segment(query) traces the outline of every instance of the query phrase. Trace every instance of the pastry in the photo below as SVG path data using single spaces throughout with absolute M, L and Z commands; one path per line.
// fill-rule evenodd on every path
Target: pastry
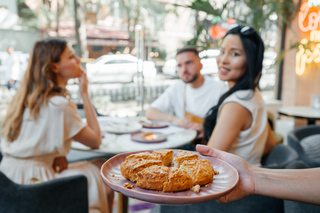
M 140 152 L 142 153 L 133 154 L 126 157 L 126 160 L 141 159 L 151 159 L 153 158 L 151 153 L 147 152 Z
M 180 191 L 188 189 L 190 189 L 193 185 L 192 177 L 184 170 L 178 168 L 172 167 L 171 166 L 170 171 L 168 181 L 163 184 L 163 191 L 167 192 L 174 191 Z
M 156 139 L 156 135 L 155 135 L 151 132 L 142 132 L 142 137 L 147 140 L 155 140 Z
M 209 160 L 205 159 L 198 159 L 198 155 L 192 152 L 183 150 L 179 150 L 173 161 L 173 150 L 155 150 L 151 153 L 145 152 L 130 155 L 121 163 L 120 168 L 121 173 L 124 177 L 132 182 L 136 182 L 136 186 L 147 189 L 167 192 L 180 191 L 192 188 L 196 186 L 196 191 L 199 192 L 200 186 L 212 183 L 215 172 Z M 173 167 L 169 167 L 173 164 Z
M 152 156 L 162 161 L 164 166 L 170 166 L 172 162 L 173 158 L 173 154 L 174 154 L 173 150 L 155 150 L 152 152 Z
M 161 166 L 163 161 L 151 159 L 133 159 L 133 157 L 130 161 L 130 159 L 125 161 L 121 163 L 120 168 L 121 173 L 125 178 L 130 180 L 132 182 L 136 182 L 137 177 L 137 173 L 142 170 L 146 168 L 154 165 L 158 165 Z
M 200 186 L 204 185 L 213 181 L 214 171 L 209 160 L 205 159 L 201 159 L 199 160 L 187 160 L 183 162 L 182 163 L 180 167 L 182 169 L 188 172 L 192 178 L 193 180 L 193 185 L 200 185 Z
M 163 166 L 152 166 L 140 171 L 137 175 L 137 181 L 136 186 L 142 188 L 160 191 L 164 190 L 163 189 L 163 184 L 168 181 L 169 171 L 170 170 L 169 167 Z
M 198 159 L 198 155 L 190 151 L 180 150 L 179 150 L 176 155 L 175 159 L 174 160 L 174 167 L 175 167 L 179 168 L 182 162 L 186 160 L 189 160 Z
M 125 162 L 121 163 L 120 168 L 120 170 L 122 174 L 125 178 L 130 180 L 132 182 L 136 182 L 137 174 L 140 171 L 145 168 L 149 167 L 153 165 L 157 165 L 159 166 L 163 165 L 167 166 L 171 164 L 173 157 L 173 150 L 154 150 L 152 154 L 148 152 L 143 152 L 127 156 Z

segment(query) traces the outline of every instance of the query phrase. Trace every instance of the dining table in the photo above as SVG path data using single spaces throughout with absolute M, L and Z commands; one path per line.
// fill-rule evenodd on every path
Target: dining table
M 314 125 L 316 121 L 316 120 L 320 120 L 320 109 L 313 108 L 309 106 L 281 106 L 283 107 L 279 107 L 278 110 L 279 115 L 282 115 L 297 118 L 306 119 L 308 125 Z
M 128 152 L 149 150 L 162 149 L 172 149 L 181 147 L 192 142 L 196 138 L 197 134 L 196 130 L 187 129 L 177 126 L 172 123 L 156 121 L 150 121 L 143 117 L 130 117 L 124 118 L 104 116 L 98 116 L 98 121 L 102 134 L 102 143 L 98 149 L 93 149 L 78 142 L 74 141 L 71 146 L 72 149 L 85 151 L 93 153 L 102 153 L 110 155 L 115 155 Z M 128 213 L 128 197 L 118 192 L 118 213 Z M 143 137 L 137 137 L 135 137 L 142 133 L 151 133 L 159 137 L 159 139 L 155 138 L 154 140 L 143 140 Z M 150 125 L 157 123 L 157 125 Z M 86 123 L 85 119 L 82 120 Z

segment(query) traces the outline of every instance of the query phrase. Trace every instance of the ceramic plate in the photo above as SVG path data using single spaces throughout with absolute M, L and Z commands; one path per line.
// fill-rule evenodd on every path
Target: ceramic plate
M 111 117 L 104 116 L 100 116 L 97 118 L 102 132 L 106 132 L 118 134 L 123 134 L 136 132 L 142 129 L 142 123 L 141 125 L 138 121 L 130 120 L 129 120 L 125 118 Z
M 124 134 L 117 137 L 116 141 L 117 145 L 128 152 L 145 150 L 162 149 L 170 149 L 182 146 L 191 142 L 196 136 L 196 131 L 192 130 L 187 130 L 186 128 L 186 130 L 172 134 L 169 135 L 165 133 L 161 132 L 167 136 L 167 140 L 163 142 L 159 143 L 142 143 L 131 140 L 131 135 L 129 134 Z M 160 130 L 166 130 L 164 129 L 157 129 L 157 132 L 160 132 Z M 143 130 L 147 131 L 149 130 L 145 129 Z
M 142 123 L 143 128 L 154 129 L 159 129 L 168 127 L 168 123 L 167 122 L 163 122 L 151 121 L 150 122 L 140 121 L 141 125 Z
M 138 142 L 147 143 L 158 143 L 166 141 L 167 139 L 166 135 L 162 133 L 152 132 L 139 132 L 135 133 L 132 133 L 131 136 L 131 140 Z
M 216 199 L 226 194 L 234 189 L 237 184 L 239 180 L 239 176 L 237 170 L 229 164 L 223 161 L 216 158 L 203 156 L 195 152 L 199 155 L 199 159 L 208 159 L 211 163 L 215 170 L 219 171 L 219 174 L 214 176 L 212 184 L 208 187 L 201 187 L 200 192 L 196 193 L 191 190 L 189 190 L 178 192 L 158 192 L 156 191 L 143 189 L 135 186 L 135 184 L 124 178 L 121 174 L 120 169 L 120 165 L 125 159 L 129 155 L 138 152 L 131 152 L 117 155 L 110 159 L 104 163 L 101 169 L 101 175 L 104 182 L 110 187 L 114 190 L 123 194 L 126 196 L 148 202 L 166 205 L 181 205 L 197 203 L 203 202 Z M 124 183 L 130 183 L 134 185 L 134 189 L 128 189 L 124 187 Z M 176 154 L 178 150 L 174 150 L 174 155 Z

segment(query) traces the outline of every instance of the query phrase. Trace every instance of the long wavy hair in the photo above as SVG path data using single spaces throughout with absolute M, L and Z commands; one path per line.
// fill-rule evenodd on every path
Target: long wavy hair
M 54 95 L 61 95 L 65 97 L 69 94 L 66 89 L 58 86 L 57 82 L 56 75 L 52 70 L 53 63 L 59 62 L 61 55 L 67 46 L 67 41 L 57 38 L 50 38 L 36 42 L 30 56 L 27 69 L 21 82 L 20 88 L 19 88 L 8 106 L 6 115 L 3 121 L 1 132 L 2 136 L 6 138 L 10 142 L 16 140 L 19 136 L 22 124 L 24 110 L 28 108 L 32 117 L 36 120 L 39 116 L 41 107 L 48 104 L 49 98 Z
M 224 94 L 220 98 L 216 106 L 212 107 L 207 113 L 203 127 L 204 127 L 204 139 L 208 142 L 210 138 L 214 128 L 216 124 L 218 112 L 219 108 L 225 99 L 232 94 L 237 91 L 242 90 L 246 90 L 250 89 L 254 91 L 257 86 L 258 86 L 262 71 L 262 66 L 264 50 L 264 44 L 261 38 L 257 32 L 252 28 L 245 26 L 238 25 L 227 32 L 223 39 L 230 34 L 239 36 L 243 46 L 246 57 L 246 70 L 244 74 L 234 86 Z

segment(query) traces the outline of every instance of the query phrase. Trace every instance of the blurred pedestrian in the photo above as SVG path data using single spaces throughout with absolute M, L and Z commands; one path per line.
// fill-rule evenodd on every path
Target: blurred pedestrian
M 17 89 L 19 82 L 21 72 L 20 71 L 20 62 L 19 57 L 15 54 L 14 49 L 14 48 L 10 46 L 10 47 L 7 48 L 8 55 L 5 61 L 4 60 L 4 64 L 7 68 L 6 77 L 7 85 L 6 85 L 8 89 L 14 88 Z

